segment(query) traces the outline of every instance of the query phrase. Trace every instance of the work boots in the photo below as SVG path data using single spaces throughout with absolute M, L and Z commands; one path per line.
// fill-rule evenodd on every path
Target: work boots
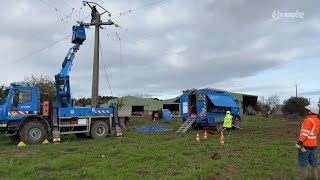
M 300 167 L 300 180 L 307 180 L 308 168 L 306 167 Z
M 318 180 L 318 168 L 312 168 L 312 172 L 313 178 L 314 180 Z

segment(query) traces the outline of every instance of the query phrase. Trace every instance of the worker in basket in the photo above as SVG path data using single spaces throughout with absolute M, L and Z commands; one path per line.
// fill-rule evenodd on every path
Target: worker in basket
M 230 111 L 226 111 L 226 116 L 224 117 L 224 121 L 223 125 L 224 129 L 226 129 L 229 134 L 232 127 L 232 122 L 233 116 L 232 116 Z

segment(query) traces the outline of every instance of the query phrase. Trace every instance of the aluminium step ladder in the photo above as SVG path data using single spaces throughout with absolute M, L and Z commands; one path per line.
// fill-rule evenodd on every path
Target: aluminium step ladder
M 195 117 L 191 117 L 187 118 L 187 119 L 183 124 L 176 132 L 179 133 L 183 133 L 183 134 L 190 128 L 194 121 L 196 121 L 197 118 Z

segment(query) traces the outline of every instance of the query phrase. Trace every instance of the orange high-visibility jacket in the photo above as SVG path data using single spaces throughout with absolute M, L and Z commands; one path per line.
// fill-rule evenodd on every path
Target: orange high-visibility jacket
M 320 122 L 316 115 L 308 115 L 304 121 L 302 125 L 300 134 L 299 141 L 301 141 L 303 142 L 303 146 L 312 147 L 316 147 L 317 145 L 317 135 L 319 131 L 320 126 Z

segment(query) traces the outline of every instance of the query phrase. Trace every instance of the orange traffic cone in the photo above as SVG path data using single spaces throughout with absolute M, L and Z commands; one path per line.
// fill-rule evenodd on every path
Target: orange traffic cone
M 222 131 L 221 130 L 220 137 L 220 144 L 224 144 L 224 136 Z
M 204 136 L 205 141 L 207 138 L 207 131 L 205 129 Z
M 196 142 L 200 143 L 200 139 L 198 131 L 196 137 Z

